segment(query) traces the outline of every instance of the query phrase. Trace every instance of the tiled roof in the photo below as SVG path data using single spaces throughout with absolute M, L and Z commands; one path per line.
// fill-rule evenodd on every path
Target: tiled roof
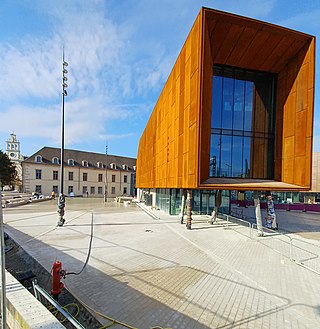
M 133 170 L 133 168 L 136 164 L 136 159 L 127 157 L 113 155 L 88 152 L 75 150 L 65 149 L 64 152 L 64 161 L 65 165 L 68 165 L 68 160 L 70 159 L 74 160 L 74 166 L 82 166 L 82 161 L 88 161 L 88 168 L 98 168 L 97 163 L 99 162 L 103 163 L 103 167 L 104 169 L 107 161 L 108 168 L 110 168 L 110 164 L 116 164 L 117 169 L 122 169 L 122 165 L 127 165 L 129 170 Z M 35 156 L 42 156 L 42 163 L 47 164 L 52 164 L 52 159 L 57 158 L 60 160 L 61 153 L 60 148 L 44 147 L 23 161 L 23 163 L 35 163 Z

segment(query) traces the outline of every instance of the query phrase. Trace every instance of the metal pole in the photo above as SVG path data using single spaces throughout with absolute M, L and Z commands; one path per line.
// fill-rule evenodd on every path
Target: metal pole
M 63 51 L 62 82 L 62 100 L 61 123 L 61 151 L 60 178 L 60 192 L 58 200 L 58 208 L 59 220 L 57 224 L 57 226 L 63 226 L 65 221 L 64 217 L 63 217 L 65 213 L 65 197 L 63 189 L 64 187 L 63 182 L 64 184 L 64 105 L 65 101 L 64 100 L 65 96 L 67 96 L 67 92 L 66 88 L 69 86 L 66 83 L 67 79 L 66 74 L 69 72 L 65 69 L 68 65 L 68 64 L 64 59 L 64 53 Z
M 180 223 L 183 224 L 184 222 L 184 217 L 186 202 L 186 193 L 184 189 L 180 190 L 182 191 L 181 202 L 181 210 L 178 217 L 179 217 Z
M 106 168 L 105 173 L 105 196 L 104 200 L 106 204 L 107 203 L 108 187 L 107 173 L 108 163 L 108 145 L 106 142 L 106 159 L 105 170 Z
M 0 214 L 0 220 L 1 250 L 1 255 L 0 259 L 1 265 L 1 313 L 2 317 L 1 324 L 1 328 L 4 329 L 6 328 L 6 287 L 5 266 L 5 253 L 4 251 L 5 247 L 4 240 L 3 219 L 2 201 L 1 188 L 0 190 L 0 203 L 1 207 Z
M 264 235 L 262 223 L 261 211 L 260 204 L 259 193 L 260 192 L 256 191 L 254 193 L 254 199 L 255 213 L 256 221 L 258 232 L 258 237 L 263 237 Z

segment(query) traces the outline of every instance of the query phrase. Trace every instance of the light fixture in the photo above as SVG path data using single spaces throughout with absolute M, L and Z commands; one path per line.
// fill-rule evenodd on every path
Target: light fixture
M 58 209 L 57 211 L 59 215 L 59 219 L 57 225 L 58 226 L 63 226 L 65 221 L 64 217 L 65 211 L 65 198 L 63 185 L 64 181 L 64 97 L 68 95 L 66 88 L 68 87 L 68 83 L 64 83 L 69 79 L 65 76 L 68 72 L 69 71 L 64 68 L 68 66 L 68 64 L 64 59 L 64 50 L 63 52 L 63 56 L 62 77 L 62 100 L 61 123 L 61 155 L 60 178 L 60 191 L 58 201 Z

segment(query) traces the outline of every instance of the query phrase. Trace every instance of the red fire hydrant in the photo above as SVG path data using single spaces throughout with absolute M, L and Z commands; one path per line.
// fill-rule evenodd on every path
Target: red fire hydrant
M 53 265 L 52 268 L 52 288 L 51 293 L 54 298 L 57 299 L 59 294 L 60 294 L 61 290 L 64 286 L 64 285 L 60 280 L 65 277 L 66 273 L 63 269 L 62 271 L 62 263 L 56 260 Z

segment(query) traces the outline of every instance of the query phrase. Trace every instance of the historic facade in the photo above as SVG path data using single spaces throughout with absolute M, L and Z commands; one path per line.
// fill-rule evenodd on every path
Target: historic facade
M 320 152 L 314 152 L 313 154 L 313 158 L 312 175 L 312 187 L 311 191 L 314 192 L 316 192 L 320 194 Z
M 113 198 L 117 196 L 135 196 L 135 181 L 136 159 L 119 156 L 94 153 L 67 149 L 64 153 L 64 195 L 75 196 L 104 197 Z M 60 175 L 60 148 L 44 147 L 22 162 L 23 182 L 23 191 L 29 193 L 36 192 L 45 195 L 50 195 L 54 191 L 56 195 L 60 193 L 59 189 Z
M 17 178 L 16 184 L 14 188 L 19 191 L 21 190 L 22 186 L 22 168 L 21 163 L 24 159 L 24 156 L 21 155 L 20 150 L 20 141 L 19 141 L 14 133 L 11 133 L 9 138 L 6 142 L 6 153 L 11 162 L 13 162 L 15 165 L 16 170 L 17 174 Z

